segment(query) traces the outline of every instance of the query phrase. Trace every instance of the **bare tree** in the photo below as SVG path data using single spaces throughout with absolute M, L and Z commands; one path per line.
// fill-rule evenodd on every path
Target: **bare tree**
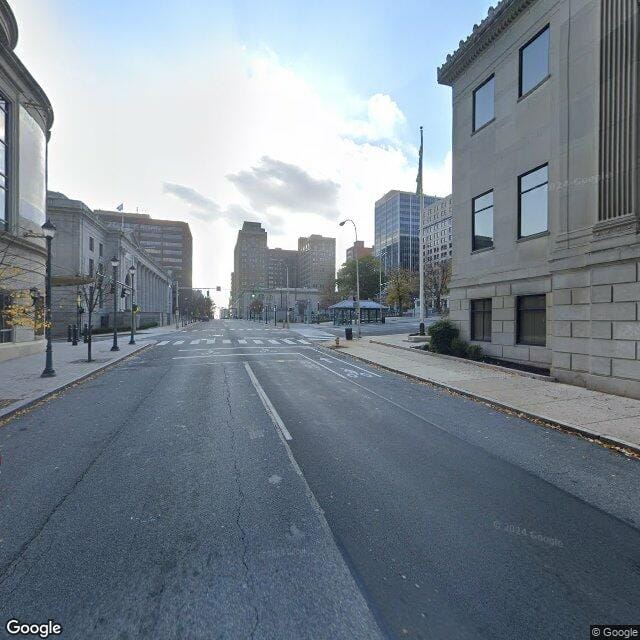
M 425 288 L 425 296 L 426 300 L 432 300 L 434 306 L 440 314 L 443 309 L 443 298 L 448 294 L 451 275 L 451 263 L 449 259 L 444 261 L 427 263 L 425 266 L 424 276 Z

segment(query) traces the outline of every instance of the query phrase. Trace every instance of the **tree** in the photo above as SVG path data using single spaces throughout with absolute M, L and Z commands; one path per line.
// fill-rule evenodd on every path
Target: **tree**
M 442 310 L 442 298 L 448 294 L 451 275 L 451 260 L 446 260 L 435 263 L 429 263 L 425 265 L 424 277 L 425 289 L 425 300 L 431 300 L 439 314 Z
M 365 256 L 358 259 L 360 287 L 360 298 L 363 300 L 377 297 L 379 289 L 379 274 L 380 262 L 375 256 Z M 345 299 L 356 295 L 356 260 L 349 260 L 341 266 L 338 272 L 336 282 L 340 299 Z
M 391 306 L 395 306 L 402 311 L 410 307 L 413 300 L 413 293 L 416 288 L 416 279 L 414 274 L 405 269 L 399 268 L 395 268 L 389 272 L 387 282 L 387 304 Z

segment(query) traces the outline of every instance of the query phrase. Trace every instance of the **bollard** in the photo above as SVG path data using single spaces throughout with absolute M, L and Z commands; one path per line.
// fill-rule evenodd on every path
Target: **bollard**
M 424 322 L 421 322 L 419 326 L 419 334 L 420 336 L 424 336 L 425 334 L 425 326 Z
M 76 324 L 75 323 L 72 327 L 72 346 L 77 346 L 78 344 L 78 328 Z
M 68 331 L 67 332 L 67 342 L 71 342 L 72 340 L 72 326 L 70 323 L 67 327 Z

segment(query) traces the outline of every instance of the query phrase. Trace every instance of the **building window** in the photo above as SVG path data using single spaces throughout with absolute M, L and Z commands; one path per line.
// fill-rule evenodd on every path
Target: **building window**
M 494 77 L 492 76 L 473 92 L 473 130 L 476 131 L 494 119 Z
M 472 250 L 477 250 L 491 248 L 493 247 L 493 191 L 488 192 L 473 199 L 472 204 L 473 208 L 472 233 L 473 237 L 472 242 Z
M 491 342 L 492 303 L 492 299 L 471 300 L 471 339 L 477 341 Z
M 548 228 L 548 166 L 546 164 L 518 177 L 519 206 L 519 222 L 518 237 L 522 238 L 546 232 Z
M 519 296 L 517 303 L 517 344 L 537 346 L 546 346 L 546 295 Z
M 89 251 L 93 252 L 94 250 L 94 239 L 93 237 L 89 237 Z
M 103 252 L 104 248 L 102 243 L 99 243 L 99 257 L 103 257 Z
M 520 64 L 519 93 L 520 97 L 528 93 L 547 78 L 549 74 L 549 27 L 547 26 L 525 45 L 520 50 Z
M 89 259 L 89 274 L 88 274 L 90 277 L 94 275 L 94 261 L 93 259 Z
M 0 229 L 4 229 L 7 222 L 7 196 L 6 192 L 7 186 L 7 131 L 8 127 L 7 104 L 5 100 L 0 97 Z

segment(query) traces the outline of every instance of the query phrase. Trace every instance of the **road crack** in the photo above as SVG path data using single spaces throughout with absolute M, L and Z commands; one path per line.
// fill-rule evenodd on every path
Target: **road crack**
M 223 375 L 225 394 L 225 399 L 227 406 L 228 418 L 225 418 L 225 422 L 230 432 L 233 450 L 233 455 L 234 477 L 237 489 L 238 495 L 237 507 L 235 517 L 235 523 L 240 534 L 240 538 L 242 546 L 242 563 L 244 570 L 246 582 L 249 586 L 251 592 L 251 596 L 249 603 L 253 611 L 254 615 L 253 625 L 251 630 L 250 639 L 254 638 L 260 621 L 258 609 L 254 602 L 256 593 L 253 576 L 247 561 L 248 551 L 248 547 L 246 539 L 246 532 L 241 521 L 243 508 L 246 500 L 246 496 L 241 481 L 241 473 L 238 464 L 238 452 L 236 436 L 233 420 L 233 410 L 231 400 L 231 389 L 229 383 L 227 369 L 223 365 Z

